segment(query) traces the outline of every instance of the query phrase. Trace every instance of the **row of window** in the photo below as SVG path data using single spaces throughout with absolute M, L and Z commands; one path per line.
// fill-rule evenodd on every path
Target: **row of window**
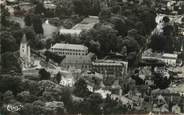
M 57 52 L 58 54 L 65 55 L 83 55 L 83 56 L 87 54 L 83 53 L 77 53 L 65 52 Z
M 52 50 L 67 51 L 71 51 L 78 52 L 86 52 L 86 50 L 82 50 L 74 49 L 64 49 L 56 48 L 52 48 Z
M 63 64 L 62 66 L 66 67 L 67 68 L 72 67 L 79 66 L 83 69 L 89 69 L 91 67 L 89 65 L 85 65 L 85 64 L 80 66 L 79 64 L 77 65 L 73 64 L 72 66 L 72 64 L 68 65 L 69 64 Z
M 96 68 L 92 67 L 92 69 L 95 69 L 101 71 L 122 71 L 122 68 L 111 68 L 113 67 L 107 68 L 100 68 L 102 67 L 98 68 L 100 67 Z
M 122 66 L 117 66 L 113 65 L 109 66 L 105 65 L 93 65 L 93 67 L 98 68 L 122 68 Z

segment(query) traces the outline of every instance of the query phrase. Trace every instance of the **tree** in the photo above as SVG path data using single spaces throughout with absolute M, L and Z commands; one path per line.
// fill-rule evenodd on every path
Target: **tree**
M 0 34 L 1 46 L 1 54 L 5 53 L 6 52 L 12 52 L 17 50 L 18 48 L 18 44 L 16 44 L 16 39 L 10 34 L 12 33 L 7 32 L 3 32 Z
M 43 30 L 41 17 L 38 15 L 34 15 L 32 21 L 34 30 L 36 34 L 43 34 Z
M 101 112 L 100 105 L 103 101 L 101 95 L 97 93 L 95 93 L 91 94 L 86 100 L 90 103 L 90 109 L 89 113 L 94 114 L 100 114 Z
M 21 90 L 24 91 L 29 91 L 30 93 L 31 94 L 37 96 L 38 96 L 39 92 L 40 94 L 39 90 L 39 87 L 37 81 L 26 79 L 22 81 Z
M 108 86 L 110 86 L 114 83 L 115 79 L 116 78 L 112 77 L 108 76 L 109 77 L 105 77 L 103 80 L 103 83 Z
M 163 89 L 168 88 L 171 82 L 171 78 L 169 77 L 170 78 L 165 77 L 160 73 L 154 73 L 154 77 L 155 75 L 154 79 L 153 79 L 155 84 L 157 88 Z
M 49 80 L 50 78 L 50 73 L 48 72 L 44 69 L 40 69 L 39 72 L 40 80 Z
M 173 45 L 174 47 L 174 39 L 175 29 L 173 25 L 172 26 L 168 17 L 164 17 L 163 19 L 163 23 L 158 24 L 157 26 L 154 30 L 151 36 L 151 40 L 150 47 L 155 51 L 163 52 L 172 53 L 174 48 Z M 158 27 L 163 26 L 161 29 Z
M 97 54 L 100 52 L 100 46 L 101 48 L 99 41 L 90 40 L 89 42 L 88 49 L 89 47 L 89 52 L 93 52 Z
M 98 0 L 92 0 L 92 5 L 91 14 L 89 15 L 93 15 L 98 16 L 101 9 L 100 6 L 100 1 Z
M 60 83 L 61 79 L 61 73 L 59 71 L 56 76 L 56 80 L 58 84 Z
M 49 51 L 45 51 L 44 55 L 49 59 L 50 59 L 59 64 L 62 62 L 65 57 L 66 56 L 61 56 L 55 53 Z
M 89 95 L 90 94 L 88 88 L 87 89 L 87 84 L 84 79 L 79 79 L 74 85 L 74 94 L 77 96 L 81 97 L 85 97 Z
M 88 16 L 90 13 L 91 8 L 90 1 L 91 0 L 84 0 L 86 1 L 79 0 L 75 0 L 73 1 L 74 9 L 75 13 L 79 14 L 81 16 Z
M 144 24 L 145 26 L 146 24 L 145 29 L 147 34 L 151 34 L 149 33 L 155 28 L 156 24 L 155 22 L 156 14 L 154 10 L 148 7 L 141 6 L 143 7 L 139 7 L 138 10 L 138 15 L 140 19 Z
M 104 56 L 112 51 L 115 52 L 119 50 L 118 43 L 121 38 L 117 35 L 117 31 L 111 28 L 107 27 L 103 25 L 100 25 L 100 26 L 87 32 L 83 32 L 80 38 L 82 42 L 83 43 L 88 47 L 93 49 L 89 49 L 89 51 L 94 51 L 96 52 L 92 52 L 95 53 L 98 57 L 102 57 Z
M 45 13 L 45 9 L 43 3 L 38 2 L 35 7 L 35 11 L 34 9 L 35 13 L 36 14 L 41 14 Z
M 44 102 L 40 100 L 37 100 L 32 103 L 33 107 L 33 115 L 43 115 L 45 112 L 45 103 Z
M 73 106 L 72 103 L 73 105 L 72 94 L 72 93 L 70 89 L 65 87 L 65 88 L 62 89 L 61 99 L 64 103 L 65 106 L 68 111 L 71 111 L 71 107 Z
M 23 30 L 26 36 L 27 40 L 31 42 L 35 40 L 36 38 L 35 32 L 34 31 L 32 27 L 26 27 L 24 28 L 23 29 Z
M 19 102 L 25 102 L 23 103 L 27 102 L 31 102 L 35 101 L 31 99 L 31 95 L 29 91 L 23 91 L 18 94 L 17 95 L 17 100 L 21 101 Z
M 16 94 L 20 92 L 21 90 L 20 85 L 21 87 L 21 80 L 20 76 L 13 76 L 6 74 L 8 75 L 1 75 L 0 78 L 0 92 L 6 92 L 8 90 L 12 91 L 15 95 Z
M 3 94 L 3 101 L 6 103 L 10 102 L 13 98 L 14 100 L 15 98 L 12 91 L 9 90 L 7 91 Z
M 25 25 L 27 26 L 31 26 L 32 25 L 32 21 L 30 15 L 26 15 L 24 18 Z
M 63 102 L 57 101 L 53 101 L 51 102 L 46 102 L 45 105 L 46 115 L 55 115 L 64 114 L 64 106 Z
M 104 21 L 102 20 L 108 20 L 111 16 L 111 10 L 109 9 L 102 9 L 99 14 L 99 15 L 100 20 Z
M 56 6 L 55 15 L 56 16 L 60 18 L 60 19 L 67 16 L 71 16 L 71 15 L 73 11 L 73 3 L 72 2 L 74 1 L 70 0 L 64 0 L 60 2 L 62 3 L 60 4 L 59 4 Z
M 32 103 L 25 103 L 23 109 L 22 108 L 20 112 L 21 114 L 22 115 L 36 115 L 34 113 L 34 109 L 33 111 L 34 107 Z
M 2 63 L 2 71 L 0 72 L 5 73 L 11 73 L 12 72 L 21 73 L 21 69 L 19 61 L 17 57 L 16 55 L 15 57 L 15 54 L 11 52 L 5 52 L 7 53 L 3 53 L 2 56 L 1 65 Z
M 7 17 L 11 14 L 8 12 L 8 8 L 7 10 L 4 5 L 0 5 L 1 13 L 1 24 L 4 26 L 9 26 L 9 20 L 8 22 Z
M 128 29 L 126 22 L 123 18 L 124 17 L 117 16 L 113 16 L 110 18 L 110 22 L 114 25 L 114 29 L 116 29 L 118 31 L 119 35 L 124 36 L 122 37 L 126 36 Z

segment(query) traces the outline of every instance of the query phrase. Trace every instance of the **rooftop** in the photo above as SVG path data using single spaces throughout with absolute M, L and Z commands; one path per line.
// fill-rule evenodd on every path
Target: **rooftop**
M 61 43 L 57 43 L 50 48 L 66 49 L 72 49 L 83 50 L 87 50 L 88 48 L 87 47 L 83 45 L 73 44 L 67 44 Z
M 124 61 L 120 61 L 108 60 L 99 60 L 95 62 L 92 62 L 93 65 L 105 65 L 118 66 L 122 66 L 122 64 L 128 63 Z
M 60 33 L 63 34 L 76 34 L 76 35 L 80 34 L 82 30 L 78 30 L 70 29 L 60 29 Z
M 177 59 L 178 55 L 177 54 L 173 54 L 165 53 L 162 55 L 162 57 L 167 58 L 172 58 Z
M 96 16 L 90 16 L 84 19 L 82 20 L 84 21 L 82 21 L 78 24 L 73 27 L 72 29 L 77 30 L 88 30 L 92 28 L 93 28 L 94 25 L 99 22 L 99 18 Z
M 60 29 L 60 33 L 63 34 L 75 34 L 79 35 L 80 34 L 82 30 L 88 30 L 93 28 L 95 24 L 99 23 L 99 18 L 96 16 L 90 16 L 84 19 L 79 23 L 75 25 L 72 29 Z

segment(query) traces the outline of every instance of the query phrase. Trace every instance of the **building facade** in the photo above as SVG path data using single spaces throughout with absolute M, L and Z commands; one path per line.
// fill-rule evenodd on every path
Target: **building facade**
M 88 48 L 85 46 L 84 45 L 70 44 L 56 43 L 55 45 L 51 47 L 50 51 L 54 53 L 57 53 L 59 55 L 65 55 L 65 57 L 61 63 L 61 66 L 67 68 L 73 67 L 77 69 L 89 69 L 91 64 L 91 59 L 93 55 L 92 53 L 88 53 Z
M 107 77 L 110 76 L 116 77 L 120 77 L 127 73 L 128 63 L 128 62 L 121 61 L 105 60 L 98 60 L 100 61 L 92 62 L 92 70 L 102 74 Z
M 176 66 L 177 62 L 178 56 L 177 54 L 165 53 L 154 53 L 150 50 L 145 51 L 142 55 L 142 60 L 158 60 L 163 62 L 167 65 L 172 66 Z
M 164 53 L 162 56 L 162 61 L 164 61 L 167 65 L 171 65 L 176 66 L 176 62 L 178 57 L 177 54 L 172 54 Z

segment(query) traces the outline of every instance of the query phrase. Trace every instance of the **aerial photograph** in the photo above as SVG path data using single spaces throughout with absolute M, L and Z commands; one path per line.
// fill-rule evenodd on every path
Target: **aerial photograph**
M 184 115 L 184 0 L 0 0 L 0 115 Z

